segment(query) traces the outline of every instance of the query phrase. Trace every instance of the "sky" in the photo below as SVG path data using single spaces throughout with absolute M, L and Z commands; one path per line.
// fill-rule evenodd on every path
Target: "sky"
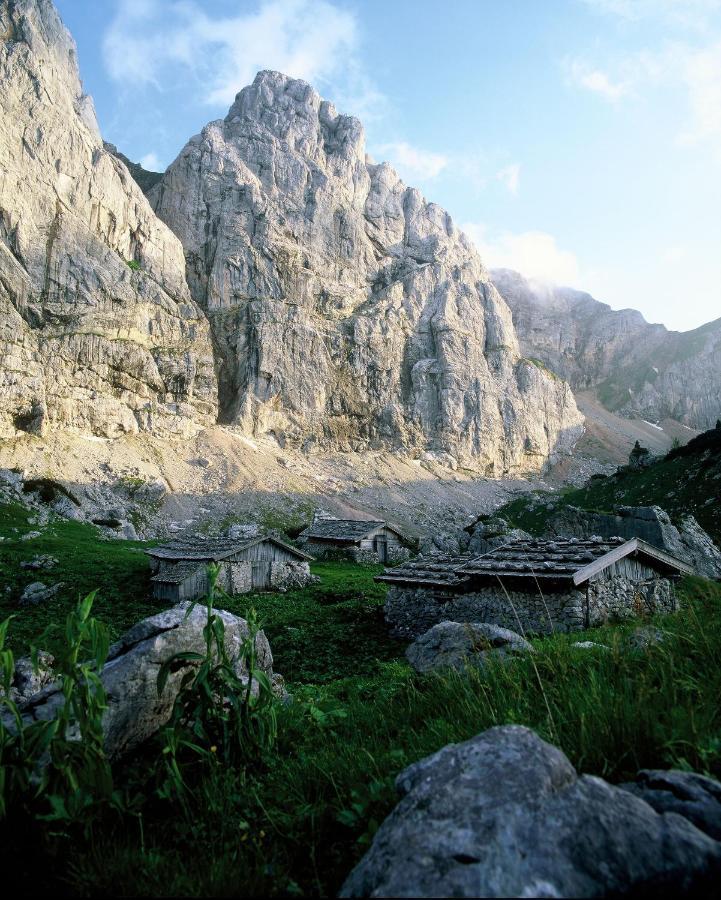
M 84 88 L 93 96 L 103 137 L 149 169 L 163 170 L 207 122 L 224 116 L 235 95 L 260 69 L 274 69 L 308 81 L 341 112 L 358 116 L 364 122 L 370 156 L 391 162 L 405 181 L 445 208 L 475 242 L 486 265 L 515 268 L 531 278 L 583 289 L 616 309 L 631 307 L 675 330 L 688 330 L 721 316 L 721 0 L 322 0 L 55 0 L 77 43 Z

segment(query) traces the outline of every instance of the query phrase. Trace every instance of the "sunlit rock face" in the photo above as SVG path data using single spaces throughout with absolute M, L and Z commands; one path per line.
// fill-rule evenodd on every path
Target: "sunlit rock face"
M 238 96 L 225 119 L 213 122 L 192 138 L 149 195 L 155 210 L 183 242 L 189 290 L 210 319 L 218 364 L 221 417 L 256 434 L 273 433 L 281 444 L 340 449 L 375 447 L 444 452 L 493 473 L 537 469 L 551 456 L 570 448 L 580 432 L 581 419 L 568 386 L 521 356 L 509 309 L 490 282 L 477 253 L 446 212 L 403 183 L 388 164 L 374 164 L 365 154 L 364 132 L 358 119 L 340 115 L 306 83 L 272 72 L 262 72 Z
M 585 293 L 567 288 L 533 283 L 512 270 L 500 269 L 491 271 L 493 282 L 511 309 L 522 352 L 541 361 L 570 382 L 574 390 L 594 389 L 602 403 L 610 409 L 631 416 L 638 416 L 654 422 L 670 417 L 698 429 L 710 429 L 721 415 L 721 319 L 684 333 L 669 331 L 662 325 L 647 323 L 639 311 L 628 309 L 616 311 Z
M 182 434 L 216 418 L 217 391 L 208 323 L 188 292 L 181 243 L 156 216 L 123 164 L 103 147 L 90 98 L 83 94 L 78 74 L 75 44 L 48 0 L 0 1 L 0 107 L 3 116 L 0 131 L 0 437 L 15 434 L 18 429 L 40 433 L 52 427 L 74 428 L 109 436 L 141 430 Z

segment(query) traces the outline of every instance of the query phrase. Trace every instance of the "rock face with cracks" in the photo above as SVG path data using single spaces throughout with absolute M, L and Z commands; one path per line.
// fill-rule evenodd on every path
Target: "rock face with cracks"
M 475 250 L 446 212 L 403 183 L 388 164 L 375 164 L 366 156 L 363 128 L 357 119 L 339 114 L 307 84 L 273 72 L 260 72 L 253 84 L 240 92 L 225 119 L 213 122 L 192 138 L 149 195 L 156 210 L 184 244 L 189 290 L 210 319 L 218 362 L 221 416 L 255 434 L 272 433 L 281 444 L 340 449 L 376 447 L 444 453 L 494 474 L 539 468 L 547 459 L 571 447 L 581 431 L 581 419 L 568 386 L 521 356 L 508 308 L 490 282 Z
M 182 246 L 169 229 L 157 218 L 123 163 L 103 146 L 90 97 L 83 93 L 78 74 L 75 45 L 49 0 L 16 0 L 0 3 L 0 104 L 3 119 L 0 131 L 0 438 L 23 430 L 42 435 L 48 428 L 77 429 L 110 437 L 141 430 L 182 434 L 216 418 L 217 392 L 208 322 L 191 298 L 185 279 Z
M 491 729 L 462 744 L 450 745 L 404 770 L 395 782 L 403 798 L 377 831 L 370 849 L 342 886 L 340 897 L 565 897 L 713 895 L 721 869 L 721 845 L 676 812 L 660 813 L 640 798 L 593 776 L 578 776 L 565 755 L 522 726 L 504 726 Z

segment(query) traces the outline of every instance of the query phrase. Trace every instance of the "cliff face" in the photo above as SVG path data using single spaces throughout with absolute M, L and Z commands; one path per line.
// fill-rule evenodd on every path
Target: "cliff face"
M 82 94 L 74 44 L 49 0 L 0 1 L 0 108 L 3 112 L 0 133 L 0 437 L 22 429 L 39 433 L 50 427 L 76 428 L 109 436 L 141 430 L 184 433 L 201 423 L 215 421 L 217 392 L 207 320 L 191 298 L 185 279 L 182 246 L 155 214 L 123 164 L 103 147 L 90 98 Z
M 443 451 L 497 473 L 538 468 L 548 456 L 571 446 L 580 431 L 581 419 L 568 386 L 520 356 L 510 312 L 494 288 L 469 241 L 454 226 L 447 213 L 404 184 L 387 164 L 375 165 L 365 157 L 363 128 L 356 119 L 340 115 L 306 83 L 265 71 L 238 95 L 225 120 L 212 122 L 188 144 L 149 195 L 154 208 L 184 244 L 189 290 L 210 319 L 218 362 L 221 417 L 254 433 L 273 433 L 281 444 L 340 449 L 378 447 Z
M 562 287 L 540 287 L 529 282 L 518 273 L 508 270 L 494 270 L 491 274 L 495 285 L 511 309 L 522 353 L 537 359 L 564 378 L 577 390 L 593 389 L 603 404 L 613 411 L 654 421 L 670 417 L 697 429 L 711 428 L 721 415 L 721 319 L 689 332 L 671 332 L 661 325 L 650 324 L 635 310 L 615 311 L 587 294 Z

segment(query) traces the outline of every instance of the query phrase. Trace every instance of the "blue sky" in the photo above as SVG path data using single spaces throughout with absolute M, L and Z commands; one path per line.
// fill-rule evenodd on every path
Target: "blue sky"
M 206 122 L 224 116 L 235 93 L 263 67 L 308 79 L 343 112 L 360 116 L 366 127 L 369 154 L 392 162 L 407 182 L 444 207 L 475 240 L 487 265 L 509 265 L 528 275 L 585 289 L 615 308 L 635 307 L 649 319 L 683 331 L 721 316 L 721 0 L 330 0 L 55 0 L 77 42 L 84 87 L 94 97 L 102 134 L 135 160 L 163 169 Z

